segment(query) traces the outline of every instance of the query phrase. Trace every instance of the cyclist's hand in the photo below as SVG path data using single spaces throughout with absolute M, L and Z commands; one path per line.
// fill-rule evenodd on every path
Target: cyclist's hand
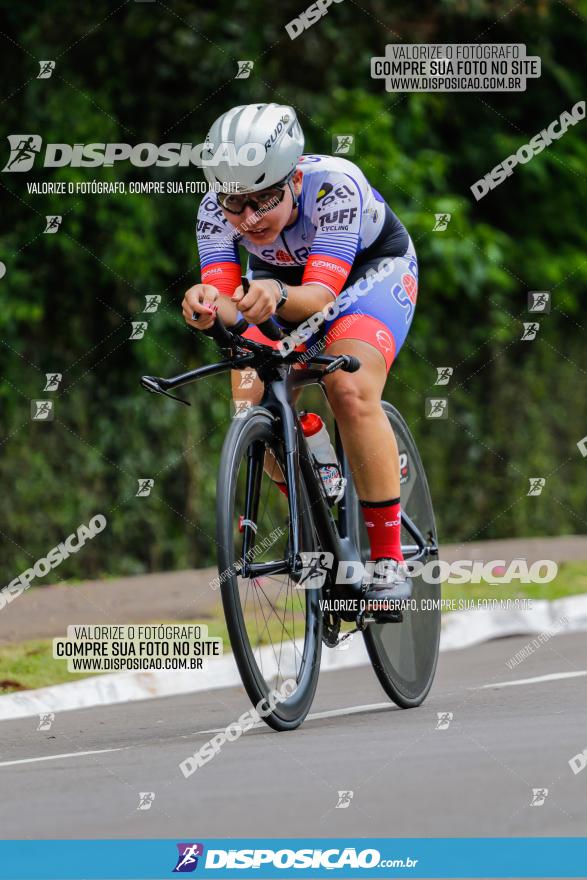
M 269 319 L 276 311 L 276 306 L 281 294 L 278 286 L 273 280 L 251 280 L 248 292 L 244 293 L 242 286 L 237 287 L 231 300 L 250 324 L 259 324 Z
M 191 326 L 201 330 L 206 330 L 213 326 L 215 319 L 218 306 L 219 291 L 214 286 L 207 284 L 196 284 L 185 293 L 182 305 L 182 310 L 185 321 Z M 194 313 L 199 316 L 197 320 L 194 319 Z

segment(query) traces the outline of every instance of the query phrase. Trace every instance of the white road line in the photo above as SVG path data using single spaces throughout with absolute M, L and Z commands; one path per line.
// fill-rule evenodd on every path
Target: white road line
M 123 746 L 118 748 L 105 749 L 90 751 L 83 751 L 38 757 L 22 759 L 12 761 L 0 762 L 0 767 L 14 765 L 29 763 L 52 760 L 63 758 L 77 757 L 100 754 L 122 750 Z
M 393 702 L 386 702 L 349 707 L 342 708 L 308 714 L 305 721 L 335 717 L 385 709 L 391 709 L 395 708 Z M 224 728 L 208 729 L 196 731 L 188 736 L 221 733 L 227 729 L 223 727 Z M 255 724 L 251 729 L 265 726 L 265 722 L 261 721 Z M 238 726 L 231 724 L 231 727 Z
M 582 671 L 577 671 L 561 673 L 556 673 L 535 677 L 518 680 L 487 684 L 481 686 L 473 689 L 481 689 L 500 688 L 551 681 L 565 679 L 587 676 L 587 670 Z

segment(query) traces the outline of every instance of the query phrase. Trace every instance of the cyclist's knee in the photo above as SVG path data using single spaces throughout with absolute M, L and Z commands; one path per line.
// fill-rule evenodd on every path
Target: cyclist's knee
M 374 407 L 380 406 L 379 399 L 363 382 L 358 380 L 356 374 L 350 374 L 338 371 L 324 379 L 325 383 L 328 399 L 337 420 L 341 421 L 368 418 Z

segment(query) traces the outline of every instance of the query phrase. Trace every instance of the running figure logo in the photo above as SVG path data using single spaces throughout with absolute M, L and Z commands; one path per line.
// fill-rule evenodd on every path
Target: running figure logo
M 451 213 L 435 213 L 435 223 L 432 231 L 437 232 L 442 232 L 446 230 L 451 219 Z
M 531 341 L 535 339 L 539 329 L 540 325 L 538 322 L 523 322 L 524 329 L 521 337 L 521 341 Z
M 448 398 L 426 398 L 426 417 L 432 419 L 447 419 L 448 415 Z
M 453 373 L 453 367 L 437 367 L 437 378 L 434 384 L 437 385 L 446 385 L 448 384 Z
M 52 421 L 54 417 L 53 406 L 53 401 L 49 400 L 31 400 L 31 416 L 32 420 L 41 421 Z
M 332 553 L 328 552 L 302 552 L 300 555 L 303 567 L 297 589 L 317 589 L 323 586 L 327 576 L 328 570 L 332 569 L 334 557 Z
M 46 226 L 44 232 L 46 234 L 55 234 L 59 229 L 61 225 L 62 219 L 62 215 L 46 215 Z
M 250 60 L 237 60 L 238 67 L 238 71 L 235 77 L 237 79 L 248 79 L 252 71 L 254 66 L 254 62 Z
M 39 61 L 40 70 L 37 76 L 38 79 L 46 79 L 51 78 L 53 72 L 55 68 L 55 61 L 51 60 L 45 60 L 43 61 Z
M 532 313 L 537 312 L 546 313 L 550 313 L 550 305 L 551 295 L 550 291 L 530 291 L 528 294 L 528 311 Z
M 198 863 L 198 858 L 202 856 L 204 848 L 202 843 L 178 843 L 177 846 L 179 853 L 177 863 L 172 872 L 194 872 Z
M 3 170 L 13 172 L 26 172 L 32 168 L 36 156 L 40 151 L 42 143 L 42 138 L 38 135 L 30 135 L 21 134 L 17 135 L 8 135 L 11 152 L 9 159 Z
M 354 795 L 354 791 L 350 790 L 351 791 L 338 791 L 338 801 L 335 808 L 338 809 L 345 809 L 349 807 L 352 799 Z
M 354 135 L 348 134 L 337 135 L 339 134 L 333 136 L 332 143 L 332 150 L 335 155 L 354 155 Z

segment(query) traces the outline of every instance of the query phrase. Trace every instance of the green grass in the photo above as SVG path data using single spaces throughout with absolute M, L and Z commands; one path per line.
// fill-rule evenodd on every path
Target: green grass
M 446 583 L 442 585 L 442 597 L 449 599 L 484 599 L 493 598 L 498 599 L 523 598 L 552 600 L 575 594 L 587 593 L 587 561 L 574 561 L 560 564 L 557 576 L 551 583 L 524 584 L 517 580 L 509 584 L 493 584 L 482 581 L 478 584 L 450 584 Z
M 67 672 L 66 660 L 55 660 L 52 656 L 52 639 L 7 644 L 0 647 L 0 694 L 80 680 L 85 676 Z M 587 561 L 561 563 L 556 580 L 549 584 L 525 584 L 517 582 L 508 585 L 487 583 L 458 585 L 444 584 L 442 588 L 443 597 L 449 599 L 485 599 L 489 598 L 504 599 L 513 598 L 546 599 L 551 600 L 575 594 L 587 593 Z M 197 621 L 181 621 L 181 623 L 199 623 L 208 625 L 209 637 L 222 638 L 225 652 L 231 650 L 221 606 L 211 615 Z M 269 644 L 271 640 L 278 641 L 280 633 L 278 621 L 274 620 L 261 640 L 261 644 Z M 296 617 L 296 634 L 302 632 L 302 618 L 299 613 Z M 179 621 L 156 621 L 156 623 L 176 623 Z
M 54 659 L 52 655 L 52 639 L 41 639 L 19 643 L 10 643 L 0 647 L 0 695 L 75 681 L 105 673 L 69 673 L 66 659 Z M 150 623 L 194 624 L 207 625 L 209 638 L 221 638 L 225 652 L 231 651 L 226 623 L 220 605 L 214 613 L 199 620 L 151 621 Z M 268 628 L 262 631 L 258 644 L 265 645 L 272 643 L 279 644 L 281 629 L 277 617 L 269 618 Z M 296 638 L 303 632 L 303 616 L 297 613 L 295 626 Z M 247 615 L 247 624 L 252 635 L 256 632 L 254 617 Z M 291 627 L 291 618 L 288 616 L 288 627 Z

